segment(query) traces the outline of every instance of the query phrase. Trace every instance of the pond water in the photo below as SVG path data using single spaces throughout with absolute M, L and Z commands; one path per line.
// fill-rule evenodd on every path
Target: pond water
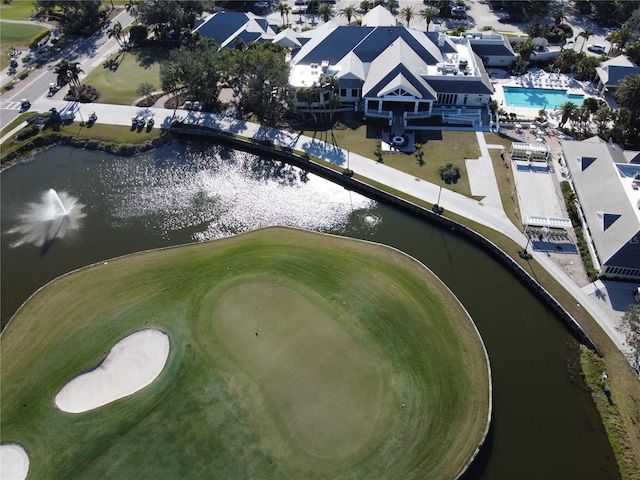
M 448 232 L 294 168 L 221 147 L 176 142 L 158 150 L 126 159 L 101 153 L 57 147 L 38 154 L 33 162 L 17 165 L 0 175 L 2 248 L 1 293 L 3 326 L 26 298 L 46 282 L 75 268 L 131 252 L 222 237 L 266 225 L 286 225 L 366 239 L 394 246 L 414 256 L 433 270 L 458 296 L 476 322 L 490 355 L 494 384 L 494 420 L 485 448 L 464 479 L 619 479 L 614 458 L 589 394 L 572 382 L 567 365 L 574 358 L 576 343 L 564 327 L 544 306 L 501 267 L 482 252 Z M 24 215 L 43 203 L 49 188 L 65 195 L 84 215 L 60 237 L 53 235 L 49 241 L 39 242 L 37 236 L 27 237 L 24 231 L 34 233 L 33 218 Z

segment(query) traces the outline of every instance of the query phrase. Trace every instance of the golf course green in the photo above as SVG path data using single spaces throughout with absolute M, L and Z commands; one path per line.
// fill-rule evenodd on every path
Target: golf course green
M 23 305 L 0 336 L 2 444 L 21 444 L 29 456 L 29 479 L 99 478 L 342 479 L 454 479 L 465 469 L 487 434 L 491 408 L 491 381 L 487 355 L 474 323 L 452 293 L 422 263 L 386 246 L 287 228 L 267 228 L 221 240 L 137 254 L 90 266 L 62 277 L 41 289 Z M 55 396 L 74 378 L 98 368 L 114 346 L 130 335 L 149 328 L 165 333 L 171 348 L 156 380 L 134 393 L 83 413 L 66 413 L 56 407 Z

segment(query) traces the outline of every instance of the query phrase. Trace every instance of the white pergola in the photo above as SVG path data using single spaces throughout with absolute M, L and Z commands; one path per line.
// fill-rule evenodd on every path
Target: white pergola
M 511 158 L 515 160 L 534 161 L 540 161 L 544 162 L 548 161 L 550 154 L 551 154 L 549 146 L 543 143 L 512 143 L 510 154 Z
M 525 231 L 527 231 L 529 227 L 535 227 L 548 228 L 567 230 L 573 227 L 569 218 L 556 217 L 542 216 L 534 216 L 528 215 L 524 223 Z

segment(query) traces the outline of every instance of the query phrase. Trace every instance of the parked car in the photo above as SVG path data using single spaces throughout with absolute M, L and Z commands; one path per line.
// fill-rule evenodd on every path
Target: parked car
M 152 116 L 148 116 L 146 120 L 146 123 L 148 127 L 152 127 L 154 125 L 155 121 L 153 117 Z
M 90 124 L 91 122 L 92 124 L 96 122 L 98 117 L 97 118 L 97 114 L 95 112 L 91 112 L 88 118 Z
M 193 105 L 194 104 L 190 101 L 185 101 L 183 108 L 187 110 L 191 110 Z
M 607 48 L 603 45 L 597 44 L 592 44 L 587 46 L 588 51 L 595 53 L 604 54 L 606 49 Z

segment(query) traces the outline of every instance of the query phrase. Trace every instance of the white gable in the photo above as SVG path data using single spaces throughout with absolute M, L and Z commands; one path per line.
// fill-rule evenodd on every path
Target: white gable
M 396 26 L 396 20 L 392 14 L 384 7 L 382 5 L 378 5 L 363 16 L 361 23 L 362 26 L 378 27 L 381 26 Z
M 413 86 L 402 74 L 398 74 L 395 78 L 390 81 L 386 86 L 382 87 L 378 93 L 377 97 L 388 96 L 410 96 L 418 98 L 422 98 L 421 93 L 416 89 Z

